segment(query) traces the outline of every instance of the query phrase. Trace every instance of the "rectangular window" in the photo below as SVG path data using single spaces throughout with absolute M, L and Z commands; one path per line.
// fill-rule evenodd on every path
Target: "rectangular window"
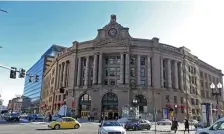
M 82 76 L 84 79 L 85 75 L 85 69 L 83 69 L 83 73 L 81 74 L 83 74 Z
M 86 66 L 86 59 L 83 59 L 83 66 Z
M 135 68 L 131 68 L 130 71 L 130 76 L 135 77 Z
M 107 67 L 105 70 L 105 76 L 108 76 L 109 70 Z
M 145 69 L 143 68 L 142 67 L 140 71 L 142 72 L 140 72 L 141 74 L 140 73 L 141 77 L 145 77 Z
M 192 114 L 195 114 L 195 109 L 192 109 Z
M 116 69 L 114 68 L 110 68 L 109 70 L 110 76 L 115 76 L 116 72 Z
M 169 95 L 166 95 L 166 102 L 169 103 L 170 102 Z
M 184 98 L 182 96 L 181 98 L 181 104 L 185 103 L 184 102 Z
M 117 56 L 117 63 L 120 64 L 120 56 Z
M 115 85 L 115 80 L 113 79 L 110 80 L 110 85 Z
M 109 57 L 109 64 L 115 64 L 116 58 L 114 57 Z
M 120 68 L 115 68 L 117 69 L 116 74 L 116 76 L 120 76 Z
M 200 76 L 203 80 L 203 72 L 200 71 Z
M 141 57 L 140 60 L 140 64 L 144 66 L 145 64 L 145 57 Z
M 199 116 L 199 109 L 196 109 L 196 112 Z
M 104 80 L 104 85 L 108 85 L 108 80 Z
M 119 85 L 120 83 L 120 79 L 117 79 L 116 81 L 116 85 Z
M 136 58 L 133 56 L 131 56 L 130 59 L 130 63 L 131 65 L 135 65 L 136 63 Z
M 61 95 L 58 95 L 59 97 L 58 101 L 61 101 Z
M 92 67 L 90 76 L 93 77 L 93 69 Z
M 177 96 L 174 96 L 174 103 L 177 103 Z
M 193 98 L 191 98 L 191 104 L 194 105 L 195 105 L 195 102 Z
M 196 99 L 196 105 L 199 105 L 199 101 L 200 100 Z
M 145 86 L 146 84 L 145 80 L 141 80 L 141 86 Z
M 105 59 L 105 64 L 108 65 L 108 62 L 109 60 L 107 56 Z
M 202 89 L 204 87 L 204 83 L 202 79 L 201 82 L 200 81 L 201 84 Z

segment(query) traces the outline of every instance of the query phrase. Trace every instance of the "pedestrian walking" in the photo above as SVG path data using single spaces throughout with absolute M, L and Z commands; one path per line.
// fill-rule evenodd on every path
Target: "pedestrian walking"
M 178 124 L 177 120 L 176 119 L 175 117 L 172 122 L 171 129 L 172 130 L 174 130 L 175 134 L 177 130 L 179 125 Z
M 48 114 L 49 117 L 48 120 L 50 123 L 52 120 L 52 116 L 49 112 Z
M 188 134 L 189 134 L 189 123 L 187 119 L 186 118 L 184 123 L 185 127 L 184 134 L 185 134 L 185 131 L 188 130 Z

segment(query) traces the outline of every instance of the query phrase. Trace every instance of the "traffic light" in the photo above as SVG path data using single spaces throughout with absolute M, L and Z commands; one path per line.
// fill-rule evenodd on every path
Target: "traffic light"
M 29 82 L 32 82 L 32 78 L 29 74 L 28 78 L 29 76 Z
M 38 82 L 39 80 L 39 76 L 37 75 L 35 75 L 35 82 Z
M 25 76 L 25 70 L 21 68 L 19 70 L 19 78 L 24 78 Z
M 10 72 L 10 78 L 15 79 L 16 79 L 16 73 L 17 69 L 15 67 L 11 67 L 12 70 Z

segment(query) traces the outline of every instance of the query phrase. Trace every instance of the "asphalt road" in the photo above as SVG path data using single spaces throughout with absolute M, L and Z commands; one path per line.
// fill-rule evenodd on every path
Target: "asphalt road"
M 83 123 L 81 128 L 76 130 L 76 129 L 55 130 L 50 130 L 47 128 L 47 124 L 29 123 L 21 123 L 19 124 L 16 123 L 12 124 L 0 124 L 0 134 L 39 134 L 97 134 L 98 127 L 98 123 Z M 149 130 L 137 131 L 127 131 L 127 134 L 154 134 L 153 127 L 152 130 L 148 131 Z M 164 131 L 169 130 L 170 126 L 159 126 L 158 130 L 159 129 Z M 175 134 L 172 132 L 157 132 L 157 134 Z M 177 134 L 183 134 L 184 132 L 182 131 L 178 131 Z M 189 134 L 194 134 L 194 131 L 193 131 Z M 161 129 L 162 128 L 164 129 Z

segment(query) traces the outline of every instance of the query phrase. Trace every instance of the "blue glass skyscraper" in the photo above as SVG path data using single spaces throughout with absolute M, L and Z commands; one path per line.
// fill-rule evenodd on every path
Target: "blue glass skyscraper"
M 39 111 L 40 97 L 42 85 L 42 79 L 45 69 L 47 65 L 46 62 L 50 62 L 46 59 L 48 59 L 48 57 L 55 57 L 58 52 L 60 52 L 66 48 L 61 46 L 56 45 L 52 45 L 41 57 L 26 73 L 24 88 L 23 97 L 22 111 L 25 112 L 32 113 L 36 113 Z M 30 77 L 27 75 L 33 75 L 31 76 L 38 75 L 39 77 L 39 81 L 37 82 L 36 83 L 32 77 L 32 82 L 28 81 Z

